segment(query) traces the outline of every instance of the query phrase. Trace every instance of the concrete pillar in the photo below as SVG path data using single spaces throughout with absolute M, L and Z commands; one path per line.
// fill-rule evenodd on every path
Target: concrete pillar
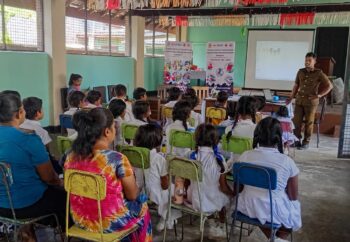
M 44 44 L 45 52 L 49 55 L 50 59 L 49 93 L 50 101 L 50 125 L 59 125 L 59 116 L 62 112 L 61 105 L 60 88 L 66 87 L 66 59 L 65 36 L 65 1 L 59 0 L 43 0 L 44 16 Z
M 131 55 L 135 60 L 135 87 L 144 87 L 144 37 L 145 21 L 144 17 L 136 16 L 132 16 L 131 19 Z

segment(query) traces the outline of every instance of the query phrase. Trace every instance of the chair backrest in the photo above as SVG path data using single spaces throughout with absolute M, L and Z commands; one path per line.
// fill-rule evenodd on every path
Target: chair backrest
M 192 117 L 191 117 L 187 120 L 191 127 L 195 127 L 195 122 L 196 122 L 194 118 Z
M 150 166 L 150 150 L 146 148 L 142 147 L 130 146 L 124 145 L 126 146 L 118 146 L 118 151 L 126 156 L 133 167 L 144 169 L 148 169 Z
M 227 135 L 223 135 L 222 138 L 222 146 L 223 150 L 227 151 L 232 152 L 235 154 L 241 154 L 248 150 L 251 150 L 253 146 L 253 141 L 251 138 L 239 137 L 235 136 L 231 136 L 229 140 L 227 140 Z
M 114 89 L 115 85 L 109 85 L 107 86 L 108 96 L 108 100 L 110 101 L 114 96 Z
M 197 161 L 189 159 L 188 159 L 175 156 L 170 158 L 169 163 L 169 176 L 177 176 L 194 181 L 200 182 L 203 180 L 202 169 L 201 164 Z
M 106 88 L 105 86 L 96 86 L 98 87 L 93 87 L 93 90 L 100 92 L 102 96 L 102 103 L 107 103 L 107 99 Z
M 169 142 L 170 146 L 170 153 L 172 153 L 172 151 L 173 147 L 182 148 L 187 148 L 194 149 L 195 147 L 194 133 L 188 131 L 178 130 L 171 130 L 170 134 L 170 138 Z
M 102 175 L 89 172 L 82 171 L 71 169 L 66 169 L 64 175 L 64 186 L 67 193 L 66 218 L 66 231 L 68 232 L 69 201 L 70 195 L 74 195 L 94 200 L 96 200 L 98 205 L 99 227 L 99 233 L 100 231 L 102 242 L 103 240 L 103 228 L 102 221 L 101 204 L 101 200 L 105 199 L 106 195 L 106 180 Z
M 216 128 L 219 138 L 220 137 L 222 137 L 225 133 L 225 131 L 227 127 L 218 125 L 214 127 Z
M 195 86 L 191 87 L 195 90 L 197 96 L 200 101 L 208 97 L 209 95 L 209 87 L 205 86 Z
M 138 126 L 125 123 L 122 123 L 122 135 L 123 139 L 133 140 L 135 136 L 138 129 Z
M 61 106 L 61 107 L 63 111 L 67 110 L 69 106 L 68 105 L 68 99 L 67 101 L 68 97 L 67 99 L 68 95 L 68 88 L 61 88 L 60 90 Z
M 74 140 L 69 139 L 68 137 L 62 136 L 57 136 L 57 149 L 59 153 L 60 156 L 62 156 L 67 150 L 71 149 L 73 141 Z
M 12 214 L 13 219 L 16 220 L 16 216 L 15 211 L 13 205 L 12 198 L 10 190 L 10 187 L 13 183 L 13 179 L 12 172 L 10 164 L 7 163 L 3 161 L 1 161 L 0 164 L 0 173 L 1 179 L 0 181 L 5 187 L 6 192 L 8 201 L 9 203 Z
M 73 129 L 72 116 L 73 115 L 62 114 L 60 116 L 59 114 L 60 126 L 63 128 L 69 129 Z
M 163 106 L 163 111 L 162 113 L 164 118 L 170 118 L 171 120 L 172 116 L 173 108 L 169 107 Z
M 159 100 L 164 100 L 168 98 L 168 91 L 167 93 L 168 89 L 169 89 L 175 85 L 160 85 L 159 87 L 158 85 L 157 92 L 157 96 L 161 99 Z
M 206 118 L 209 119 L 219 119 L 224 120 L 226 117 L 226 109 L 217 107 L 208 107 L 206 110 Z

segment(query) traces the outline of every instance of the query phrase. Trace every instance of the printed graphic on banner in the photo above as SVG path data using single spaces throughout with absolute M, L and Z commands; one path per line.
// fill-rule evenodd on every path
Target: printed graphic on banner
M 219 91 L 224 90 L 232 94 L 232 90 L 234 79 L 234 62 L 235 46 L 235 42 L 208 42 L 207 47 L 207 65 L 206 82 L 207 86 L 209 86 L 211 90 L 214 89 Z
M 174 42 L 168 41 L 170 42 L 166 42 L 165 55 L 164 78 L 164 84 L 171 84 L 176 85 L 182 89 L 185 89 L 190 83 L 190 70 L 193 61 L 193 57 L 192 44 L 187 42 Z

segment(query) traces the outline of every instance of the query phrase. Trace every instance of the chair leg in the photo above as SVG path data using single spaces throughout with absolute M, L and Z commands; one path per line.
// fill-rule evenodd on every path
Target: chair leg
M 229 236 L 228 223 L 226 213 L 225 214 L 225 222 L 226 236 L 227 242 L 229 242 L 230 238 Z
M 201 217 L 200 226 L 201 240 L 199 241 L 203 242 L 204 234 L 205 223 L 207 219 L 207 217 L 204 217 L 204 219 L 202 215 Z
M 293 232 L 292 230 L 290 235 L 291 239 L 291 242 L 293 242 Z
M 243 222 L 241 222 L 240 230 L 239 241 L 240 242 L 241 242 L 242 236 L 242 234 Z
M 320 130 L 320 126 L 321 125 L 317 124 L 317 148 L 319 148 L 319 142 Z

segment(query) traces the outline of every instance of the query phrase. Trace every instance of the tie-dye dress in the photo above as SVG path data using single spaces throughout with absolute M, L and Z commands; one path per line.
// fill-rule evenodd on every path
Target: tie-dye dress
M 124 197 L 121 179 L 130 176 L 135 176 L 127 157 L 117 152 L 109 150 L 101 150 L 94 153 L 93 157 L 80 160 L 75 156 L 72 153 L 68 155 L 64 166 L 66 170 L 72 169 L 90 172 L 98 174 L 102 174 L 105 178 L 107 183 L 106 198 L 101 201 L 102 222 L 105 233 L 119 232 L 138 224 L 140 229 L 121 241 L 137 241 L 148 242 L 152 241 L 152 236 L 151 219 L 147 204 L 147 197 L 141 193 L 135 201 L 129 201 Z M 71 195 L 70 200 L 71 215 L 75 223 L 80 227 L 88 231 L 99 232 L 99 227 L 98 210 L 96 201 L 88 198 L 84 198 L 79 196 Z

